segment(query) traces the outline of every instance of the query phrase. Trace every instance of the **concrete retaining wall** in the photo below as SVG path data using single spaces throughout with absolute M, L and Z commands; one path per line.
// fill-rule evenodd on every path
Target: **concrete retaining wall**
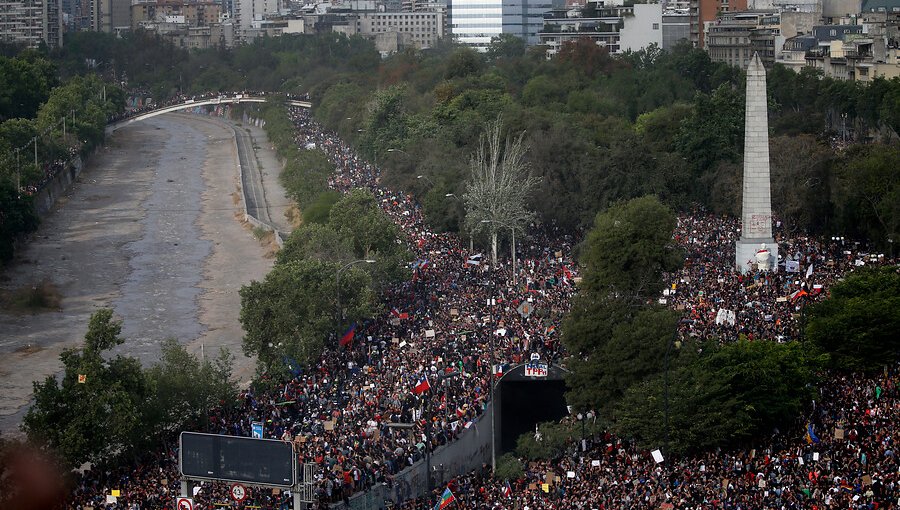
M 479 419 L 454 442 L 439 448 L 433 453 L 431 458 L 433 487 L 438 488 L 448 483 L 450 479 L 467 473 L 491 462 L 491 423 L 492 403 Z M 333 504 L 330 508 L 334 510 L 381 510 L 386 508 L 385 501 L 389 500 L 398 503 L 427 495 L 427 466 L 424 459 L 394 475 L 392 487 L 377 485 L 368 491 L 356 494 L 349 499 L 349 506 L 343 503 Z
M 72 164 L 43 186 L 35 196 L 34 204 L 37 214 L 42 217 L 47 215 L 51 210 L 57 199 L 64 194 L 75 181 L 80 174 L 84 165 L 80 156 L 76 156 Z

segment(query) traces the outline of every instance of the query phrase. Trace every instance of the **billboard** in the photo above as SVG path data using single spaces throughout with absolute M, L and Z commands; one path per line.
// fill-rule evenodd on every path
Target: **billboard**
M 182 476 L 193 479 L 217 480 L 285 488 L 293 487 L 297 482 L 296 458 L 292 443 L 278 440 L 241 437 L 188 432 L 182 432 L 180 436 L 179 467 Z

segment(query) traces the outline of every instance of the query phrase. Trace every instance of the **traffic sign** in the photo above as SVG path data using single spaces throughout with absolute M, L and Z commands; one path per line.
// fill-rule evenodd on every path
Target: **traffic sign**
M 176 497 L 176 510 L 194 510 L 194 506 L 192 498 L 184 497 Z
M 232 485 L 230 493 L 232 498 L 237 502 L 243 502 L 247 497 L 247 488 L 240 484 L 236 483 Z
M 293 450 L 293 444 L 287 441 L 187 432 L 182 432 L 180 437 L 179 466 L 183 477 L 195 480 L 207 480 L 222 481 L 270 487 L 289 488 L 297 484 L 297 460 Z

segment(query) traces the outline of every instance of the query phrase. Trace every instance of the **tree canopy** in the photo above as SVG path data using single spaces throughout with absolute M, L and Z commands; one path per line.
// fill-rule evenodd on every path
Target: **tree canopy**
M 112 309 L 101 309 L 91 316 L 83 347 L 65 350 L 60 356 L 63 366 L 62 377 L 49 376 L 42 382 L 34 382 L 35 401 L 23 420 L 23 429 L 31 440 L 54 449 L 70 467 L 77 467 L 86 462 L 102 465 L 113 464 L 121 457 L 137 453 L 150 442 L 172 440 L 171 434 L 185 426 L 197 423 L 205 410 L 217 406 L 227 406 L 237 390 L 231 378 L 231 357 L 223 352 L 215 359 L 199 360 L 172 339 L 163 344 L 161 362 L 148 369 L 143 369 L 138 359 L 120 355 L 110 357 L 109 351 L 125 342 L 121 334 L 122 321 L 114 319 Z
M 900 337 L 897 333 L 900 329 L 900 276 L 895 266 L 876 269 L 862 269 L 855 271 L 831 288 L 828 299 L 810 306 L 807 315 L 806 333 L 809 340 L 831 356 L 833 366 L 848 369 L 857 369 L 871 371 L 880 370 L 886 365 L 900 356 Z

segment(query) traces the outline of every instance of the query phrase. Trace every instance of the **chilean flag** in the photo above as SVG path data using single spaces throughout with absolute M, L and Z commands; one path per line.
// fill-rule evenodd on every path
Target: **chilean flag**
M 508 480 L 507 480 L 503 488 L 502 487 L 502 492 L 505 497 L 510 498 L 512 497 L 512 490 Z
M 398 308 L 394 307 L 391 311 L 391 314 L 395 317 L 399 319 L 407 319 L 409 318 L 409 314 L 405 312 L 400 312 Z
M 339 342 L 340 346 L 345 347 L 349 345 L 352 341 L 355 334 L 355 329 L 356 325 L 354 322 L 341 338 L 340 338 Z
M 418 395 L 423 393 L 429 390 L 431 386 L 430 385 L 427 379 L 427 376 L 423 375 L 413 389 L 413 393 Z

